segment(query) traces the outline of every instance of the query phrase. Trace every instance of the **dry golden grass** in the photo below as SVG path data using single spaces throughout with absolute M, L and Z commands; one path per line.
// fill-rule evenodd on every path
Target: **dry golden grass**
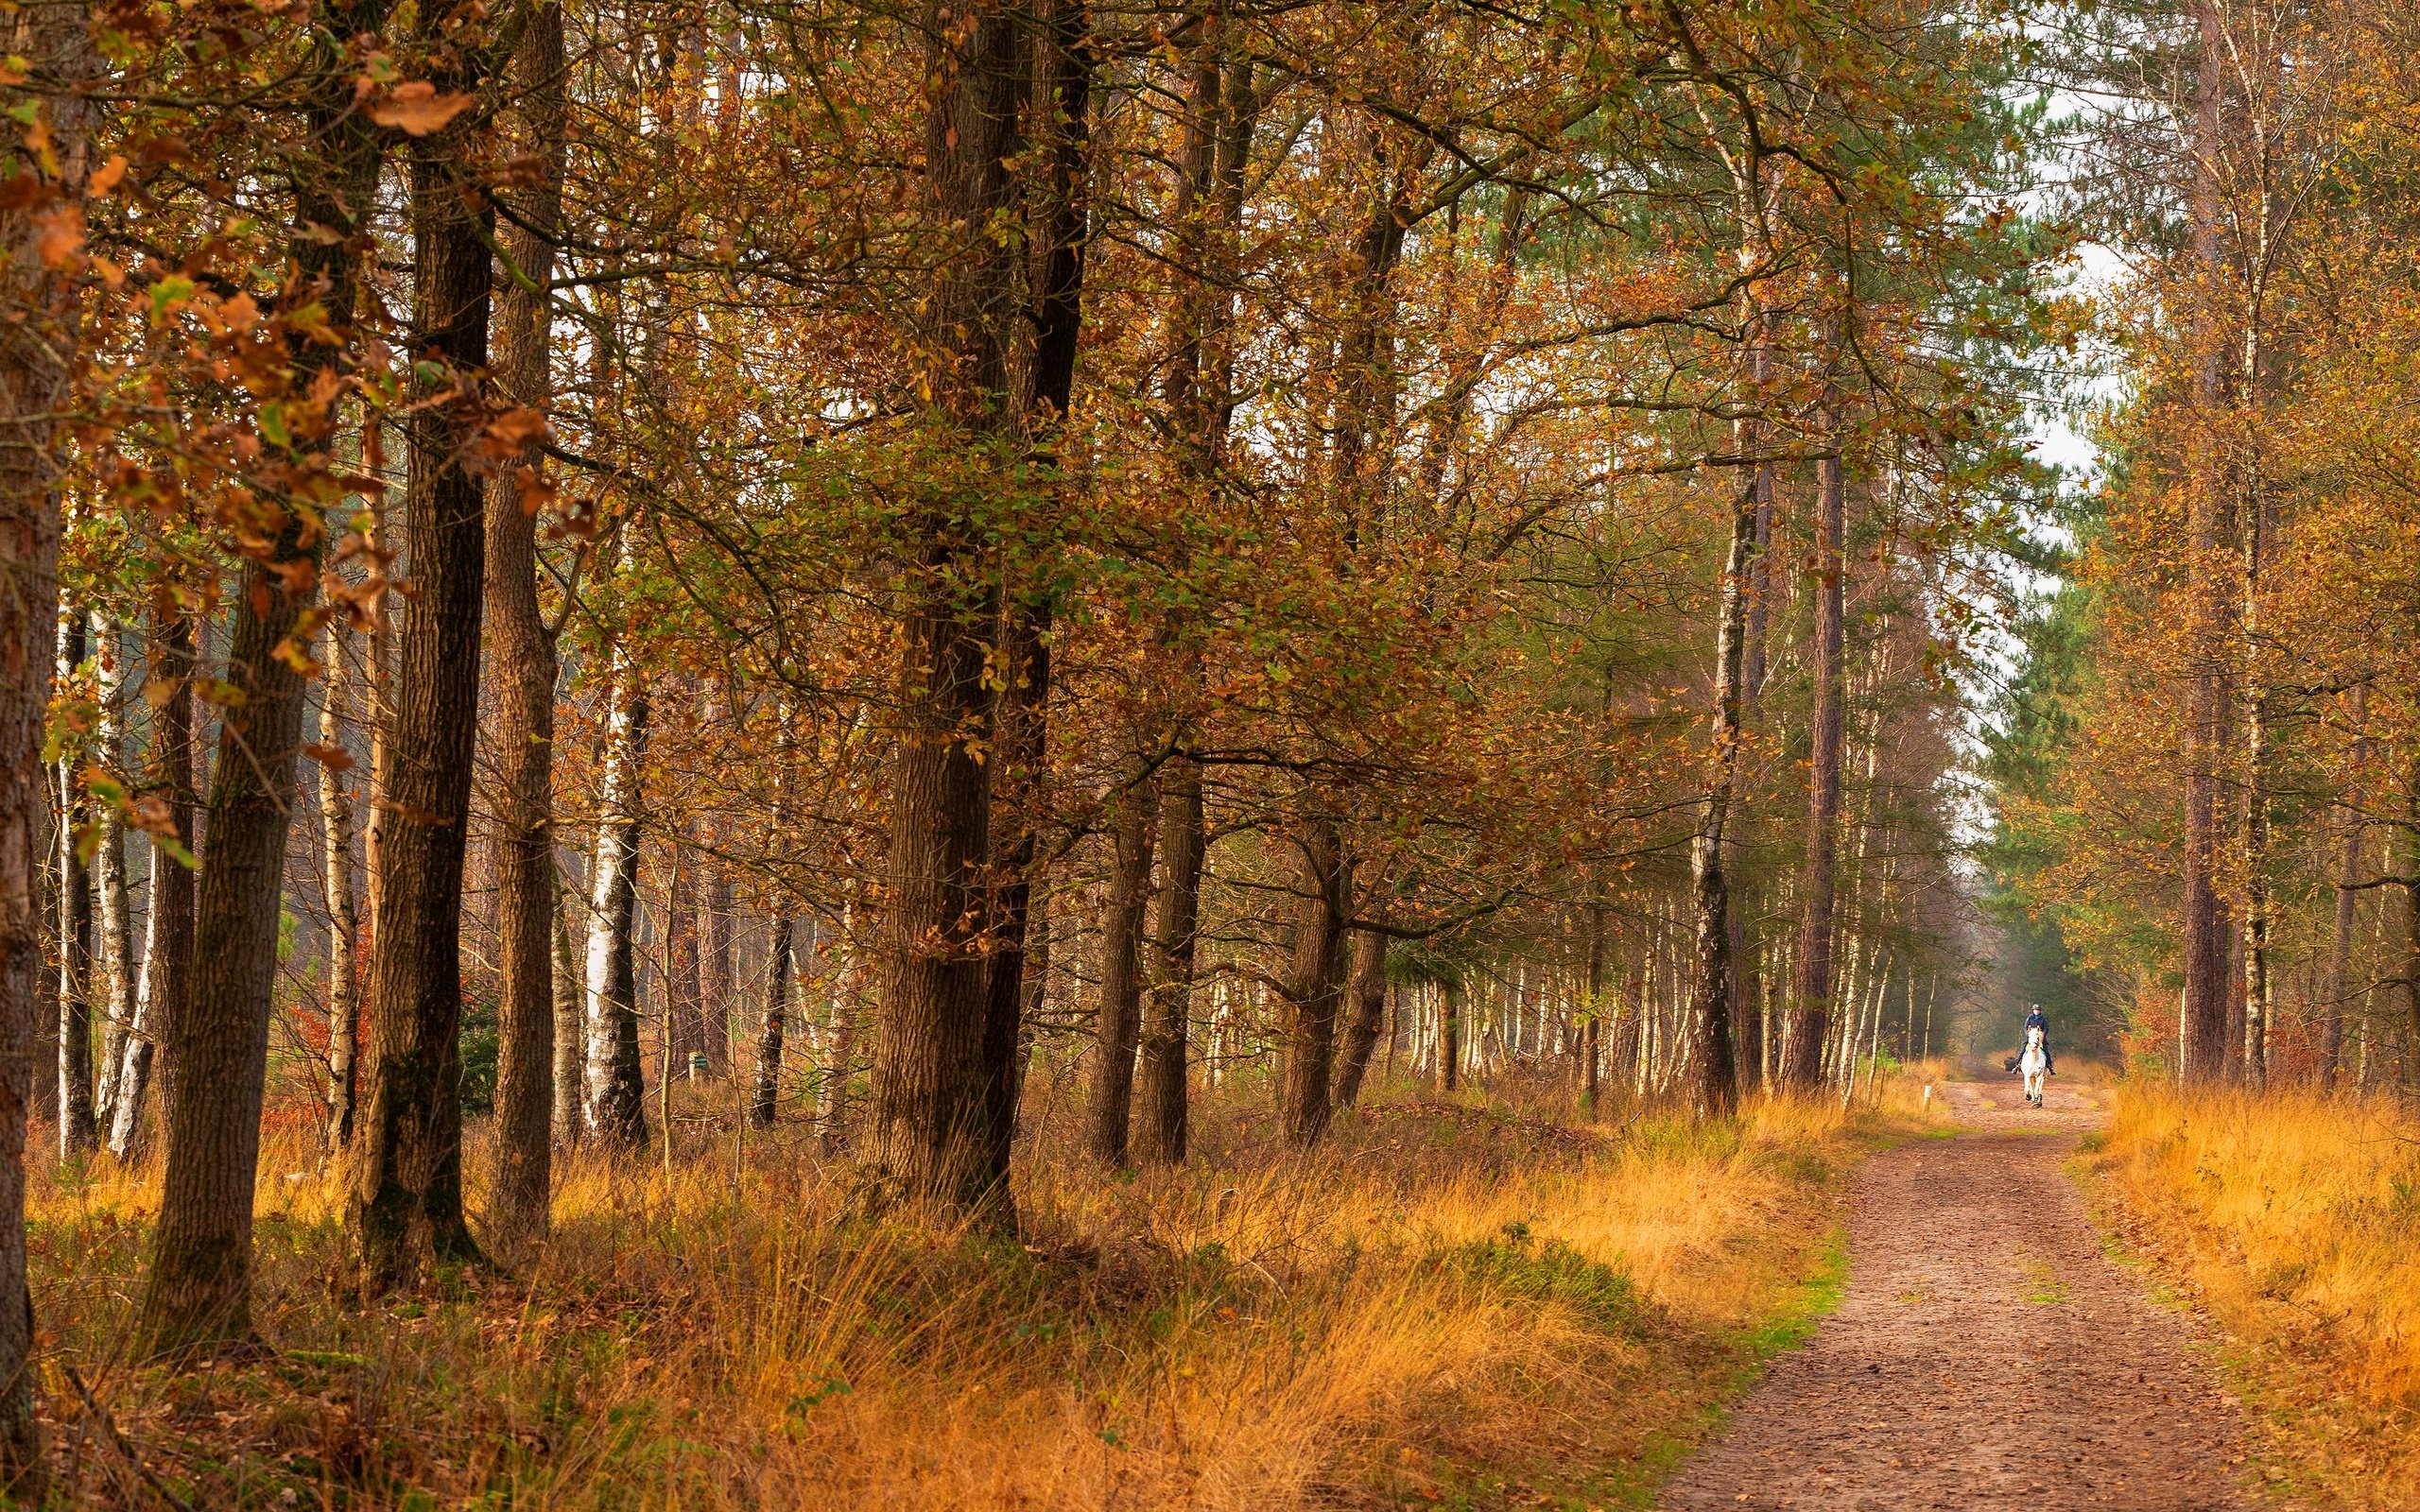
M 2267 1436 L 2275 1465 L 2314 1503 L 2402 1510 L 2420 1505 L 2420 1124 L 2390 1103 L 2281 1093 L 2256 1099 L 2234 1092 L 2180 1097 L 2165 1090 L 2130 1085 L 2123 1092 L 2095 1164 L 2103 1196 L 2129 1246 L 2168 1273 L 2221 1325 L 2234 1345 L 2230 1361 Z
M 844 1168 L 814 1160 L 794 1132 L 735 1149 L 728 1123 L 674 1164 L 580 1162 L 560 1182 L 553 1243 L 513 1275 L 454 1275 L 367 1314 L 330 1295 L 339 1246 L 331 1189 L 296 1147 L 273 1148 L 262 1175 L 257 1315 L 279 1358 L 178 1378 L 131 1364 L 126 1346 L 156 1185 L 126 1172 L 37 1184 L 33 1218 L 36 1306 L 49 1345 L 53 1447 L 70 1503 L 135 1504 L 137 1457 L 193 1505 L 1282 1509 L 1308 1505 L 1613 1505 L 1635 1500 L 1718 1402 L 1824 1299 L 1839 1176 L 1871 1134 L 1829 1108 L 1759 1108 L 1739 1124 L 1699 1129 L 1651 1116 L 1579 1129 L 1481 1106 L 1380 1099 L 1307 1162 L 1280 1156 L 1259 1104 L 1204 1110 L 1201 1159 L 1185 1171 L 1116 1179 L 1044 1146 L 1020 1168 L 1020 1240 L 865 1213 Z M 92 1386 L 124 1440 L 76 1404 L 68 1368 Z

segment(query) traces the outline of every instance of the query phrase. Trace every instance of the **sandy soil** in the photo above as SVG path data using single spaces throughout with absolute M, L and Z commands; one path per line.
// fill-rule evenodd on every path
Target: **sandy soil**
M 1658 1503 L 1669 1512 L 1685 1509 L 1924 1509 L 2003 1505 L 2046 1512 L 2111 1507 L 2139 1512 L 2250 1508 L 2255 1501 L 2237 1486 L 2241 1452 L 2238 1416 L 2187 1349 L 2181 1320 L 2141 1297 L 2139 1278 L 2108 1262 L 2078 1193 L 2060 1168 L 2079 1131 L 2103 1116 L 2085 1092 L 2055 1091 L 2046 1110 L 2025 1109 L 2014 1080 L 1944 1088 L 1970 1133 L 1886 1151 L 1869 1163 L 1851 1193 L 1851 1282 L 1841 1306 L 1806 1348 L 1779 1360 L 1724 1434 L 1682 1469 Z

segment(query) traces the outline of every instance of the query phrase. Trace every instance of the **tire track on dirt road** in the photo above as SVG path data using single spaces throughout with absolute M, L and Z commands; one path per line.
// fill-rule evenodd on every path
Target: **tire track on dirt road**
M 2097 1125 L 2103 1115 L 2078 1092 L 2055 1091 L 2046 1110 L 2024 1109 L 2015 1088 L 1962 1083 L 1945 1089 L 1966 1132 L 1951 1139 L 1925 1140 L 1876 1156 L 1858 1176 L 1849 1200 L 1850 1282 L 1842 1304 L 1804 1349 L 1778 1359 L 1720 1435 L 1683 1467 L 1657 1503 L 1668 1512 L 1890 1512 L 1999 1505 L 2037 1512 L 2242 1512 L 2256 1504 L 2235 1481 L 2242 1456 L 2240 1418 L 2189 1349 L 2179 1319 L 2141 1297 L 2138 1280 L 2108 1261 L 2080 1194 L 2061 1168 L 2080 1130 Z

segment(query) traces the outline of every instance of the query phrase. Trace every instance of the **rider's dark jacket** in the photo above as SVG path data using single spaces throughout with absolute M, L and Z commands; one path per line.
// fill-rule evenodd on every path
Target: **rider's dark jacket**
M 2045 1073 L 2054 1074 L 2054 1064 L 2048 1034 L 2048 1023 L 2047 1015 L 2036 1007 L 2026 1018 L 2024 1028 L 2029 1031 L 2039 1027 L 2043 1032 L 2044 1037 Z

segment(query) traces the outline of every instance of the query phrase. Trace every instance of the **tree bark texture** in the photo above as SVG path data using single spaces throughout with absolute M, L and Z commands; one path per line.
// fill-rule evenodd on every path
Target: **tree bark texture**
M 1435 1073 L 1440 1094 L 1452 1094 L 1459 1086 L 1463 990 L 1459 978 L 1451 978 L 1441 984 Z
M 648 711 L 644 675 L 623 649 L 616 647 L 612 669 L 614 706 L 609 717 L 597 836 L 590 866 L 589 920 L 585 955 L 584 1035 L 586 1041 L 583 1119 L 585 1137 L 625 1151 L 642 1148 L 647 1141 L 634 959 L 642 784 Z
M 1162 877 L 1153 938 L 1154 969 L 1141 1031 L 1139 1139 L 1141 1160 L 1148 1163 L 1181 1164 L 1186 1159 L 1189 1137 L 1189 1020 L 1198 948 L 1201 885 L 1206 853 L 1201 763 L 1182 752 L 1167 762 L 1160 776 L 1159 844 Z
M 423 1259 L 462 1259 L 475 1255 L 462 1207 L 459 1057 L 462 885 L 479 696 L 486 498 L 474 460 L 489 446 L 490 405 L 475 381 L 488 365 L 493 211 L 471 204 L 464 173 L 469 127 L 457 124 L 416 144 L 411 164 L 415 254 L 415 356 L 443 365 L 458 395 L 419 410 L 411 426 L 406 517 L 416 596 L 397 684 L 393 735 L 396 750 L 388 843 L 380 858 L 383 914 L 372 949 L 370 977 L 373 1032 L 353 1158 L 349 1213 L 365 1297 L 408 1282 Z
M 277 652 L 295 633 L 309 598 L 285 591 L 283 567 L 315 583 L 319 538 L 289 519 L 261 562 L 247 564 L 232 599 L 225 677 L 245 696 L 241 707 L 225 710 L 212 781 L 192 957 L 212 969 L 195 973 L 187 1007 L 170 1025 L 163 1055 L 170 1061 L 166 1163 L 154 1254 L 137 1331 L 150 1352 L 184 1356 L 250 1339 L 251 1236 L 285 844 L 298 794 L 295 768 L 306 703 L 302 678 Z M 356 68 L 341 40 L 383 29 L 386 7 L 378 0 L 352 0 L 326 12 L 306 62 L 304 114 L 316 150 L 292 165 L 296 231 L 288 253 L 302 287 L 313 289 L 329 326 L 343 334 L 353 323 L 361 276 L 362 227 L 370 212 L 384 149 L 382 133 L 356 109 Z M 297 342 L 291 359 L 298 392 L 343 349 Z
M 554 945 L 558 909 L 552 808 L 556 647 L 538 601 L 534 512 L 524 507 L 523 480 L 517 468 L 499 472 L 487 485 L 483 596 L 493 672 L 488 684 L 488 730 L 495 775 L 493 837 L 496 875 L 499 1044 L 490 1223 L 501 1239 L 516 1244 L 547 1231 L 559 1085 Z M 562 222 L 566 124 L 564 22 L 560 3 L 532 9 L 511 64 L 523 145 L 537 160 L 536 182 L 515 198 L 499 245 L 517 274 L 498 289 L 494 379 L 503 399 L 544 413 L 551 403 L 551 282 Z
M 1387 984 L 1386 975 L 1387 938 L 1375 930 L 1354 930 L 1346 993 L 1348 1009 L 1345 1035 L 1338 1064 L 1333 1099 L 1337 1108 L 1349 1109 L 1357 1104 L 1384 1020 Z
M 685 843 L 675 846 L 671 874 L 666 889 L 664 985 L 664 1075 L 668 1079 L 693 1076 L 693 1065 L 703 1060 L 706 1026 L 702 996 L 696 877 L 697 851 Z
M 1135 1061 L 1140 1031 L 1143 925 L 1150 889 L 1154 844 L 1154 784 L 1146 782 L 1129 790 L 1115 833 L 1113 867 L 1103 913 L 1098 1007 L 1096 1022 L 1095 1072 L 1087 1121 L 1087 1148 L 1096 1159 L 1120 1168 L 1128 1162 Z
M 1012 1069 L 993 1064 L 986 919 L 991 854 L 989 777 L 982 758 L 991 741 L 992 696 L 986 681 L 999 611 L 998 573 L 959 502 L 936 499 L 906 525 L 918 556 L 904 618 L 888 875 L 881 931 L 882 1002 L 864 1153 L 895 1189 L 952 1210 L 1012 1219 L 997 1088 Z M 1026 51 L 1015 11 L 991 2 L 936 13 L 929 30 L 925 159 L 936 233 L 946 247 L 925 307 L 936 431 L 996 443 L 1013 431 L 1007 362 L 1020 281 L 1016 251 L 991 228 L 1015 208 L 1020 114 L 1027 100 Z
M 554 1142 L 561 1148 L 571 1149 L 579 1143 L 586 1068 L 586 1037 L 583 1019 L 583 980 L 564 911 L 563 891 L 558 885 L 550 922 L 554 953 L 553 1006 L 554 1019 L 552 1122 Z
M 1834 990 L 1835 910 L 1844 727 L 1844 586 L 1843 582 L 1844 484 L 1841 461 L 1836 451 L 1817 462 L 1815 625 L 1811 651 L 1814 706 L 1811 718 L 1806 857 L 1801 882 L 1802 913 L 1782 1066 L 1783 1086 L 1793 1091 L 1811 1091 L 1822 1082 L 1821 1049 L 1828 1036 Z M 1827 404 L 1818 424 L 1837 443 L 1838 425 Z
M 332 1156 L 349 1147 L 354 1124 L 359 1020 L 355 952 L 359 926 L 353 865 L 353 804 L 341 763 L 324 757 L 320 764 L 319 795 L 323 887 L 330 916 L 327 1001 L 330 1036 L 328 1096 L 323 1142 Z M 332 620 L 321 643 L 324 666 L 319 732 L 321 748 L 331 753 L 344 749 L 344 727 L 350 716 L 342 627 Z
M 995 759 L 993 764 L 995 884 L 991 902 L 992 950 L 987 978 L 982 1058 L 987 1166 L 1006 1171 L 1016 1126 L 1023 1086 L 1026 979 L 1033 965 L 1028 952 L 1038 837 L 1046 781 L 1046 735 L 1051 607 L 1046 596 L 1011 604 L 1002 620 L 1000 659 L 1005 679 L 994 705 Z M 1067 395 L 1062 386 L 1055 401 L 1063 404 Z
M 2317 1078 L 2322 1091 L 2334 1091 L 2342 1064 L 2344 1018 L 2349 997 L 2353 943 L 2358 921 L 2359 885 L 2366 833 L 2349 794 L 2339 799 L 2335 819 L 2339 827 L 2336 888 L 2318 1047 Z M 2352 723 L 2357 732 L 2353 753 L 2354 771 L 2365 770 L 2371 755 L 2367 730 L 2367 684 L 2358 685 L 2353 692 Z
M 708 1075 L 717 1079 L 730 1075 L 734 999 L 732 935 L 734 894 L 732 881 L 718 855 L 704 857 L 700 920 L 700 1000 L 704 1012 Z
M 37 216 L 78 201 L 90 170 L 96 110 L 78 87 L 101 82 L 105 70 L 93 49 L 84 5 L 26 7 L 0 20 L 0 42 L 44 83 L 65 87 L 39 102 L 59 166 L 49 177 L 11 132 L 6 149 L 12 182 L 38 192 L 0 212 L 0 301 L 9 317 L 0 323 L 0 421 L 9 443 L 0 454 L 0 1491 L 30 1506 L 43 1503 L 47 1485 L 32 1397 L 36 1339 L 26 1272 L 25 1177 L 44 968 L 41 876 L 50 843 L 42 750 L 55 633 L 60 519 L 54 490 L 60 472 L 58 415 L 68 406 L 77 359 L 77 303 L 67 268 L 48 266 L 38 251 L 43 232 Z
M 819 1146 L 826 1156 L 836 1156 L 847 1147 L 851 1120 L 851 1084 L 855 1076 L 865 994 L 865 944 L 860 936 L 863 914 L 853 898 L 844 903 L 838 943 L 845 960 L 834 976 L 831 991 L 825 1063 L 821 1072 L 817 1112 Z
M 2222 589 L 2216 568 L 2223 484 L 2216 459 L 2206 457 L 2188 504 L 2189 593 L 2193 615 L 2186 747 L 2184 886 L 2181 903 L 2185 982 L 2179 1070 L 2187 1083 L 2213 1083 L 2224 1078 L 2229 1056 L 2229 931 L 2216 885 L 2220 829 L 2218 764 L 2226 742 L 2222 666 Z M 2199 343 L 2193 376 L 2195 404 L 2215 429 L 2223 394 L 2219 351 L 2222 339 L 2216 306 L 2226 276 L 2221 247 L 2223 223 L 2216 164 L 2221 151 L 2220 104 L 2227 66 L 2226 46 L 2214 0 L 2201 0 L 2198 9 L 2200 90 L 2192 150 L 2195 162 L 2190 210 L 2192 241 L 2204 285 L 2199 295 Z
M 97 1139 L 105 1139 L 114 1121 L 125 1047 L 133 1017 L 137 963 L 134 953 L 123 806 L 105 802 L 97 816 L 99 841 L 96 852 L 96 919 L 99 935 L 99 985 L 95 996 L 104 1025 L 95 1106 Z M 98 727 L 101 764 L 123 780 L 130 769 L 127 737 L 124 634 L 115 623 L 96 614 L 93 619 L 101 718 Z
M 1328 1126 L 1337 1024 L 1346 966 L 1345 939 L 1352 917 L 1351 880 L 1336 821 L 1322 816 L 1304 823 L 1296 841 L 1301 856 L 1295 887 L 1297 896 L 1290 977 L 1287 989 L 1288 1023 L 1281 1113 L 1286 1138 L 1298 1148 L 1307 1148 L 1319 1141 Z
M 778 1113 L 792 959 L 793 921 L 786 909 L 778 909 L 771 920 L 763 998 L 756 1040 L 753 1095 L 750 1107 L 751 1121 L 759 1127 L 772 1126 Z
M 58 938 L 59 942 L 57 1057 L 58 1153 L 63 1161 L 94 1150 L 97 1143 L 92 1062 L 93 942 L 94 902 L 90 863 L 79 851 L 78 833 L 91 810 L 83 799 L 76 758 L 68 754 L 54 765 L 53 808 L 57 816 Z M 56 640 L 57 677 L 62 684 L 75 676 L 86 658 L 85 616 L 79 609 L 62 603 L 59 614 Z
M 1734 508 L 1731 536 L 1720 589 L 1714 715 L 1707 763 L 1707 785 L 1691 855 L 1695 937 L 1694 964 L 1688 977 L 1689 1050 L 1695 1074 L 1694 1108 L 1701 1118 L 1726 1114 L 1737 1103 L 1737 1086 L 1731 1033 L 1733 963 L 1729 924 L 1731 898 L 1724 868 L 1725 832 L 1736 780 L 1741 713 L 1740 682 L 1747 599 L 1755 549 L 1755 499 L 1753 485 L 1743 490 Z
M 156 1074 L 166 1101 L 171 1067 L 161 1064 L 154 1051 L 184 1010 L 190 978 L 195 919 L 195 875 L 187 860 L 175 855 L 155 836 L 150 851 L 145 948 L 134 1015 L 119 1076 L 119 1092 L 108 1143 L 121 1161 L 132 1160 L 142 1137 L 145 1103 Z M 179 608 L 155 612 L 150 638 L 149 676 L 169 690 L 153 713 L 146 786 L 165 806 L 174 842 L 190 856 L 194 845 L 197 800 L 195 699 L 191 681 L 195 668 L 195 625 Z

